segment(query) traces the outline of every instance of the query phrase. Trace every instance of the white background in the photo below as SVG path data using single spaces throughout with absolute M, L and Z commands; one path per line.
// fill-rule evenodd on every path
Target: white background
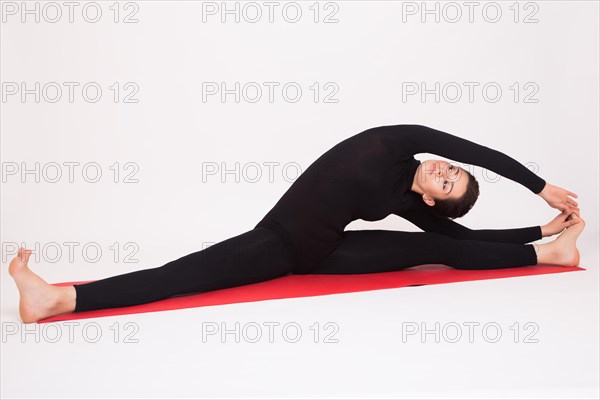
M 82 19 L 82 1 L 69 24 L 66 5 L 60 22 L 35 21 L 31 14 L 23 24 L 20 12 L 10 16 L 3 1 L 0 76 L 3 85 L 0 132 L 2 168 L 63 165 L 63 177 L 55 184 L 42 177 L 3 174 L 1 201 L 2 270 L 1 275 L 3 333 L 9 324 L 19 323 L 17 291 L 7 269 L 16 242 L 38 250 L 29 267 L 49 282 L 89 280 L 156 266 L 251 229 L 275 203 L 296 177 L 293 167 L 284 180 L 282 165 L 299 165 L 303 169 L 337 142 L 375 125 L 419 123 L 495 148 L 535 168 L 544 180 L 575 192 L 587 225 L 579 241 L 584 271 L 578 272 L 211 307 L 97 319 L 105 334 L 99 343 L 88 343 L 77 334 L 73 343 L 6 336 L 2 343 L 1 394 L 3 398 L 196 397 L 403 397 L 416 398 L 515 397 L 598 398 L 598 260 L 599 6 L 593 1 L 497 2 L 503 14 L 496 24 L 483 19 L 481 2 L 469 23 L 467 6 L 458 1 L 463 18 L 452 24 L 455 9 L 446 8 L 438 23 L 433 15 L 402 15 L 412 3 L 420 11 L 423 3 L 379 1 L 298 2 L 303 14 L 298 23 L 285 22 L 280 2 L 269 24 L 266 5 L 258 1 L 264 17 L 255 23 L 229 15 L 223 24 L 219 14 L 203 16 L 202 1 L 137 1 L 136 23 L 113 22 L 112 2 L 98 2 L 104 14 L 97 24 Z M 475 209 L 458 221 L 472 228 L 508 228 L 546 224 L 558 213 L 529 190 L 504 178 L 494 183 L 475 168 L 482 192 Z M 303 341 L 290 344 L 277 335 L 274 342 L 201 341 L 202 323 L 297 322 L 304 330 Z M 402 322 L 429 323 L 497 322 L 505 332 L 500 343 L 489 343 L 477 335 L 474 342 L 401 341 Z M 63 85 L 63 97 L 57 103 L 6 93 L 7 82 L 26 83 L 28 89 L 51 82 L 97 82 L 104 91 L 98 103 L 85 102 L 78 88 L 72 104 Z M 265 90 L 259 102 L 202 95 L 203 82 L 225 83 L 229 89 L 255 81 Z M 428 89 L 454 82 L 464 90 L 458 102 L 416 95 L 402 101 L 405 82 L 424 83 Z M 262 164 L 262 178 L 255 182 L 234 175 L 202 177 L 202 166 L 212 162 L 233 168 L 237 161 L 242 166 Z M 70 184 L 64 162 L 99 163 L 103 175 L 98 183 L 85 182 L 78 167 Z M 338 325 L 337 343 L 311 343 L 308 327 L 330 321 Z M 398 216 L 375 222 L 354 221 L 347 228 L 418 230 Z M 111 325 L 135 322 L 139 343 L 113 343 Z M 514 342 L 509 326 L 529 322 L 538 325 L 537 343 Z M 128 81 L 137 84 L 136 103 L 113 102 L 110 87 L 117 81 L 122 91 Z M 304 90 L 298 102 L 285 101 L 280 88 L 292 81 Z M 103 252 L 99 262 L 90 262 L 81 255 L 82 245 L 96 242 Z M 498 102 L 483 99 L 481 87 L 490 82 L 502 88 Z M 333 91 L 324 85 L 335 84 L 337 102 L 313 101 L 315 82 L 322 96 Z M 128 161 L 138 166 L 137 183 L 123 183 Z M 123 263 L 128 241 L 137 245 L 136 263 Z M 279 82 L 271 104 L 264 82 Z M 64 242 L 78 242 L 73 260 L 69 259 Z M 272 182 L 263 163 L 278 162 Z M 475 82 L 474 101 L 469 102 L 466 82 Z M 64 251 L 54 263 L 51 259 L 54 242 Z M 113 183 L 113 163 L 120 163 L 119 183 Z M 120 3 L 120 19 L 135 9 Z M 115 262 L 110 246 L 116 242 L 121 250 Z M 443 8 L 447 3 L 428 2 L 428 9 Z M 524 101 L 534 86 L 536 103 Z M 523 23 L 528 14 L 539 22 Z M 337 23 L 322 22 L 329 14 Z M 439 156 L 422 154 L 420 160 Z

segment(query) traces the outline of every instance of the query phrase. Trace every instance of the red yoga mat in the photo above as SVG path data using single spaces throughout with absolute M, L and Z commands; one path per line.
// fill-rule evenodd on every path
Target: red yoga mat
M 257 301 L 336 294 L 425 285 L 535 275 L 586 270 L 580 267 L 542 266 L 533 266 L 484 270 L 461 270 L 438 264 L 430 264 L 397 271 L 366 274 L 325 275 L 319 274 L 297 275 L 292 274 L 271 280 L 242 286 L 183 296 L 174 297 L 140 305 L 62 314 L 37 321 L 40 323 L 141 313 Z M 56 283 L 52 285 L 65 286 L 90 282 L 90 281 Z

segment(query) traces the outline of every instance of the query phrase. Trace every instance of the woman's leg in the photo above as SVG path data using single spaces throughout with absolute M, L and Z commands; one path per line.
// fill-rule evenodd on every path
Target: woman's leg
M 265 228 L 257 228 L 213 245 L 203 250 L 187 255 L 160 267 L 132 272 L 81 285 L 74 285 L 77 293 L 75 312 L 97 309 L 127 306 L 151 302 L 174 296 L 222 289 L 269 280 L 288 274 L 292 271 L 292 265 L 282 241 L 273 231 Z
M 200 251 L 190 254 L 168 263 L 160 267 L 136 271 L 103 279 L 88 283 L 61 288 L 53 287 L 30 271 L 26 272 L 22 264 L 11 270 L 21 293 L 21 315 L 24 322 L 35 321 L 55 314 L 44 315 L 36 310 L 23 310 L 23 304 L 46 290 L 51 290 L 57 293 L 74 289 L 76 296 L 73 309 L 62 309 L 60 313 L 73 311 L 78 312 L 98 309 L 130 306 L 159 300 L 174 296 L 215 290 L 270 280 L 291 273 L 293 269 L 293 263 L 286 245 L 274 231 L 260 227 L 220 242 Z M 43 287 L 41 281 L 52 288 Z M 32 283 L 37 279 L 36 286 Z
M 582 223 L 569 227 L 554 242 L 543 244 L 519 244 L 469 240 L 460 240 L 436 233 L 428 232 L 412 232 L 377 230 L 345 231 L 342 243 L 320 265 L 309 273 L 313 274 L 356 274 L 394 271 L 424 264 L 442 264 L 459 269 L 493 269 L 528 266 L 539 264 L 578 265 L 579 255 L 574 243 L 584 227 Z

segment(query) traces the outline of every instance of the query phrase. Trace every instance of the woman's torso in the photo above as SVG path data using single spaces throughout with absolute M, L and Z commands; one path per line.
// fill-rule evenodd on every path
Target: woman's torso
M 296 259 L 297 273 L 307 272 L 330 254 L 342 239 L 345 226 L 357 219 L 372 221 L 380 220 L 392 213 L 399 214 L 410 208 L 415 199 L 410 190 L 415 172 L 420 162 L 412 157 L 408 157 L 404 160 L 393 160 L 375 130 L 369 129 L 346 139 L 336 145 L 322 155 L 301 174 L 274 206 L 256 226 L 268 227 L 278 232 L 291 247 Z

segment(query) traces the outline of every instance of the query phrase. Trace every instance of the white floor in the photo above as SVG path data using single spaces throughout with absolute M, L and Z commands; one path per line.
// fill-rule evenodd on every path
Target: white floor
M 588 232 L 580 239 L 583 271 L 535 276 L 412 287 L 367 292 L 270 301 L 73 321 L 71 339 L 68 323 L 19 324 L 17 291 L 4 267 L 2 271 L 2 398 L 315 398 L 542 398 L 597 399 L 599 395 L 598 299 L 599 278 L 598 233 Z M 431 331 L 423 340 L 419 333 L 425 328 Z M 223 339 L 219 333 L 228 329 L 229 333 Z M 440 336 L 436 343 L 436 322 Z M 470 341 L 469 326 L 473 327 Z

